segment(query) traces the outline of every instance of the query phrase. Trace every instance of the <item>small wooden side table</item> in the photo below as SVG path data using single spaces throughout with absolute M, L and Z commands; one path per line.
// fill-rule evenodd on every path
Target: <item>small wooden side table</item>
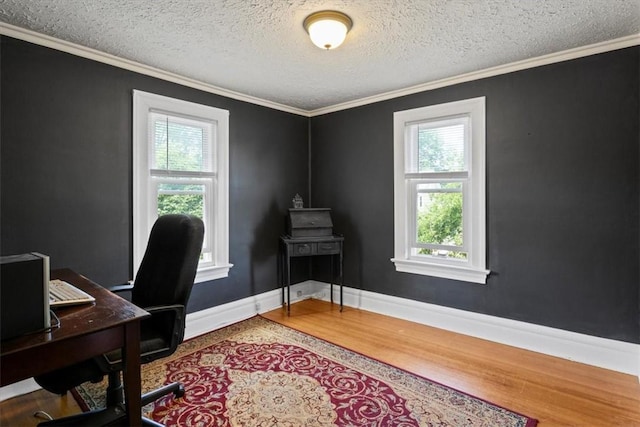
M 299 237 L 293 238 L 287 235 L 284 235 L 279 238 L 280 244 L 279 248 L 278 273 L 279 283 L 282 288 L 282 304 L 287 306 L 287 314 L 290 315 L 290 270 L 292 257 L 300 257 L 319 256 L 326 255 L 331 256 L 331 272 L 330 295 L 331 301 L 333 304 L 333 287 L 334 283 L 340 286 L 340 312 L 343 308 L 343 248 L 344 236 L 336 235 L 317 237 Z M 285 287 L 286 289 L 286 302 L 285 299 Z

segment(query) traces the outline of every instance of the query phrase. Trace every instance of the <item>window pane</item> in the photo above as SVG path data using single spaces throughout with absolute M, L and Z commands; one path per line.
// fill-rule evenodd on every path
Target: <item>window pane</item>
M 449 118 L 419 122 L 408 124 L 406 128 L 405 165 L 405 171 L 409 173 L 430 173 L 463 172 L 468 170 L 468 157 L 466 152 L 469 135 L 469 116 L 458 116 Z
M 158 216 L 169 214 L 188 214 L 196 216 L 202 219 L 206 224 L 207 220 L 204 217 L 205 191 L 207 187 L 203 184 L 181 183 L 158 183 Z M 208 230 L 205 228 L 205 238 L 203 244 L 203 250 L 200 256 L 200 261 L 208 262 L 212 261 L 212 254 L 208 244 Z
M 211 142 L 210 138 L 212 125 L 205 122 L 170 116 L 156 113 L 150 114 L 153 139 L 153 169 L 180 171 L 192 171 L 196 172 L 211 171 L 208 154 L 211 149 Z
M 178 213 L 194 215 L 202 219 L 204 214 L 205 192 L 205 184 L 160 183 L 158 186 L 158 216 L 166 214 L 173 214 Z
M 448 172 L 461 171 L 465 170 L 464 152 L 465 132 L 465 125 L 461 123 L 445 126 L 433 127 L 433 124 L 428 123 L 418 124 L 418 172 Z
M 463 211 L 462 182 L 442 182 L 440 183 L 423 183 L 417 184 L 416 201 L 417 234 L 416 239 L 418 244 L 453 247 L 461 248 L 463 244 Z M 453 254 L 443 248 L 423 248 L 419 253 L 423 254 L 462 257 L 466 258 L 466 254 L 459 253 Z

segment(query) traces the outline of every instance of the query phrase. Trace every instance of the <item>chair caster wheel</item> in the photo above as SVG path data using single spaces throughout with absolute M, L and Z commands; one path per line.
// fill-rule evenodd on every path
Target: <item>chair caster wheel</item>
M 184 396 L 186 392 L 184 386 L 185 385 L 180 384 L 179 388 L 174 392 L 174 395 L 177 399 L 178 398 L 184 397 Z

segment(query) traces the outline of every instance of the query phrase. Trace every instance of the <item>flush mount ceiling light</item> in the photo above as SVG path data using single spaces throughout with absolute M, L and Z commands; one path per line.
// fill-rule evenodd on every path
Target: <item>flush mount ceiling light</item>
M 343 43 L 347 33 L 352 28 L 352 20 L 346 14 L 335 11 L 320 11 L 311 14 L 304 20 L 303 25 L 305 29 L 308 33 L 313 43 L 320 48 L 329 50 L 337 47 Z

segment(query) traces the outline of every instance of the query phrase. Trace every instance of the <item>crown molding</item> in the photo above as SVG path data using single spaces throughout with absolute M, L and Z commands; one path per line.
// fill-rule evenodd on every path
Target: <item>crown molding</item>
M 308 111 L 255 97 L 219 87 L 143 64 L 73 43 L 12 25 L 0 22 L 0 34 L 64 52 L 81 57 L 117 67 L 167 81 L 222 96 L 290 113 L 308 117 Z
M 226 89 L 123 58 L 12 25 L 0 22 L 0 35 L 4 35 L 117 67 L 229 98 L 306 117 L 313 117 L 418 93 L 453 85 L 537 67 L 630 47 L 640 45 L 640 34 L 633 34 L 628 36 L 545 55 L 425 83 L 368 97 L 311 110 L 306 110 L 266 100 Z
M 383 101 L 453 85 L 528 69 L 565 61 L 630 47 L 640 45 L 640 34 L 634 34 L 629 36 L 584 46 L 502 65 L 429 82 L 356 100 L 308 111 L 308 116 L 312 117 L 348 109 Z

